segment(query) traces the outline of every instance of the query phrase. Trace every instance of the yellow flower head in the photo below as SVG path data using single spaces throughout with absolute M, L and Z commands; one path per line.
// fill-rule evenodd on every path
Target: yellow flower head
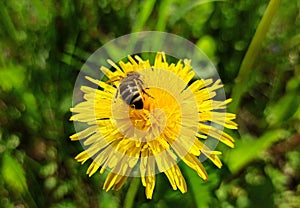
M 159 51 L 155 58 L 154 65 L 150 65 L 149 60 L 144 61 L 138 56 L 128 56 L 129 62 L 120 61 L 118 65 L 109 60 L 114 70 L 101 67 L 101 71 L 109 78 L 107 82 L 96 80 L 90 77 L 85 78 L 97 85 L 97 89 L 85 86 L 81 87 L 85 100 L 71 109 L 73 113 L 71 120 L 89 124 L 85 129 L 71 136 L 71 140 L 80 140 L 87 149 L 76 156 L 76 160 L 83 163 L 90 158 L 94 158 L 86 173 L 90 176 L 100 169 L 101 175 L 107 168 L 110 172 L 107 177 L 103 188 L 107 191 L 111 189 L 119 190 L 129 176 L 140 177 L 146 193 L 146 197 L 151 199 L 155 185 L 155 175 L 160 172 L 164 172 L 174 190 L 178 189 L 184 194 L 187 190 L 186 183 L 177 164 L 180 160 L 196 171 L 203 180 L 207 180 L 207 174 L 198 157 L 202 154 L 209 158 L 217 167 L 221 167 L 221 162 L 218 157 L 221 152 L 211 150 L 198 139 L 204 139 L 212 137 L 231 147 L 235 144 L 231 136 L 216 128 L 214 124 L 236 130 L 237 124 L 233 121 L 235 114 L 225 113 L 226 105 L 232 100 L 218 101 L 213 99 L 216 95 L 216 90 L 222 87 L 219 79 L 214 83 L 212 79 L 191 81 L 195 75 L 190 65 L 190 60 L 179 61 L 175 64 L 169 64 L 164 53 Z M 132 78 L 127 78 L 129 74 L 133 75 Z

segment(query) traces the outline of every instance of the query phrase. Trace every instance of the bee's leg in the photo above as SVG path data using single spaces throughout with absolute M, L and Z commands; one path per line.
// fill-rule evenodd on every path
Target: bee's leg
M 119 89 L 118 87 L 116 94 L 114 98 L 114 103 L 116 103 L 116 102 L 117 97 L 118 99 Z
M 143 81 L 139 79 L 137 80 L 135 79 L 134 81 L 135 83 L 138 87 L 140 92 L 142 92 L 150 97 L 154 99 L 154 97 L 153 97 L 148 93 L 144 90 L 143 83 Z M 150 88 L 146 88 L 144 89 L 148 89 Z
M 154 99 L 154 97 L 152 96 L 143 89 L 142 88 L 142 92 L 149 96 L 150 97 Z M 148 90 L 150 88 L 144 88 Z

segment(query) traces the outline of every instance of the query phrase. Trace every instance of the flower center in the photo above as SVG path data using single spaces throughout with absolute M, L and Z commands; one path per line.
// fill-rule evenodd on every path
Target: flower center
M 164 90 L 157 88 L 152 88 L 147 90 L 147 94 L 143 94 L 144 109 L 140 110 L 137 110 L 133 108 L 130 108 L 129 113 L 130 120 L 132 124 L 132 128 L 134 128 L 139 131 L 139 130 L 145 133 L 142 141 L 148 142 L 154 140 L 163 134 L 177 136 L 180 128 L 181 115 L 178 103 L 169 93 Z M 173 133 L 165 131 L 170 131 L 171 128 Z

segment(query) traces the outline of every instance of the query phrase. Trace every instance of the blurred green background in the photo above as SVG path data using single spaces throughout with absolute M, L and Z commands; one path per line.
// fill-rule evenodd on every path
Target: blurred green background
M 149 0 L 145 1 L 129 0 L 78 1 L 30 0 L 8 0 L 0 2 L 0 176 L 0 207 L 49 207 L 53 208 L 68 207 L 161 207 L 237 207 L 241 208 L 252 207 L 300 207 L 300 70 L 300 1 L 281 0 L 278 8 L 271 8 L 270 13 L 264 14 L 270 1 L 262 0 L 194 1 L 188 0 Z M 85 174 L 88 164 L 82 166 L 74 160 L 74 156 L 82 150 L 80 142 L 71 142 L 68 137 L 74 132 L 73 124 L 69 120 L 73 89 L 77 74 L 86 59 L 97 49 L 110 40 L 129 33 L 144 30 L 156 30 L 174 33 L 195 43 L 214 61 L 224 85 L 227 96 L 234 98 L 236 102 L 229 106 L 230 110 L 238 115 L 239 131 L 228 131 L 236 140 L 236 146 L 233 150 L 220 143 L 218 149 L 224 152 L 221 158 L 224 163 L 222 169 L 218 169 L 209 161 L 203 162 L 209 174 L 209 181 L 204 183 L 193 171 L 181 164 L 182 170 L 188 184 L 188 192 L 183 195 L 178 191 L 173 191 L 164 174 L 158 175 L 153 200 L 146 200 L 143 186 L 132 187 L 129 180 L 120 191 L 110 191 L 106 193 L 101 189 L 106 176 L 96 174 L 89 179 Z M 266 22 L 261 27 L 252 49 L 247 50 L 263 17 Z M 249 58 L 244 58 L 247 52 Z

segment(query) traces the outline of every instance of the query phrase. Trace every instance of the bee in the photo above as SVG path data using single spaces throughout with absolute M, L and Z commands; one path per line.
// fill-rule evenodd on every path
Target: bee
M 136 109 L 143 109 L 144 105 L 143 96 L 142 98 L 142 93 L 147 94 L 150 98 L 151 96 L 146 92 L 144 87 L 144 83 L 142 79 L 142 75 L 137 72 L 130 72 L 123 78 L 119 78 L 120 82 L 120 83 L 116 96 L 117 99 L 119 93 L 120 93 L 122 100 L 128 105 Z M 116 81 L 118 81 L 113 78 L 112 79 L 107 82 L 110 83 Z

